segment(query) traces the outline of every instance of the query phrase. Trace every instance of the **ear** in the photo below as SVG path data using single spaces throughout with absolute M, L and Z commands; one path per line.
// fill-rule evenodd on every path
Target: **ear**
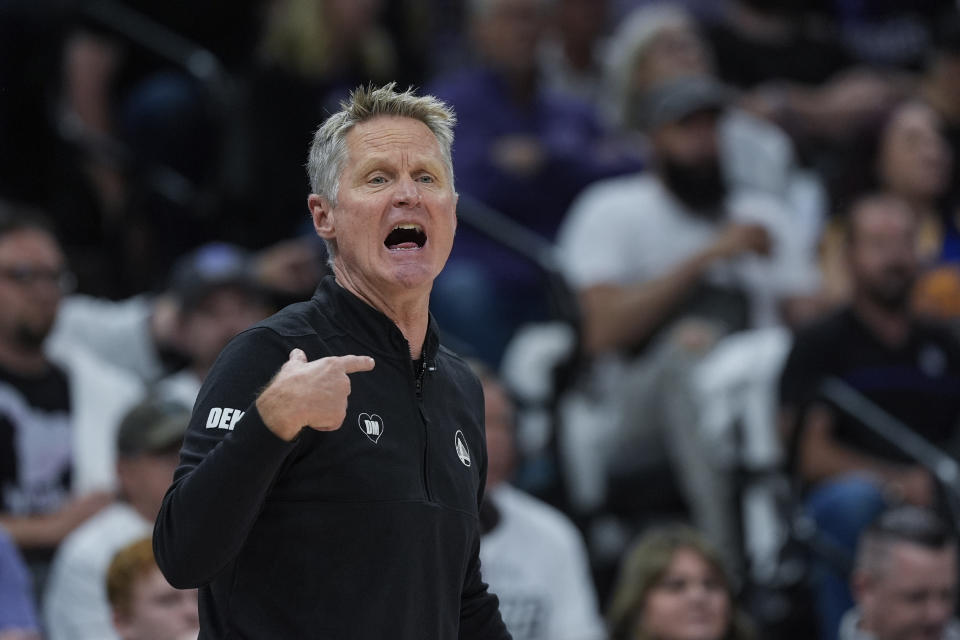
M 312 218 L 315 230 L 320 237 L 327 240 L 335 239 L 336 236 L 335 223 L 333 215 L 333 208 L 325 198 L 317 194 L 310 194 L 308 197 L 308 207 L 311 213 Z
M 454 192 L 454 222 L 453 220 L 454 227 L 454 232 L 456 232 L 458 224 L 459 217 L 457 214 L 457 206 L 459 202 L 459 193 Z

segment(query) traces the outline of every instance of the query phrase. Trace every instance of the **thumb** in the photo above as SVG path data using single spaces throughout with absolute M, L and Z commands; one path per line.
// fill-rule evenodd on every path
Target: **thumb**
M 290 352 L 288 362 L 298 362 L 307 363 L 307 358 L 305 352 L 298 348 L 295 348 Z
M 374 359 L 368 356 L 351 355 L 337 356 L 337 361 L 343 368 L 344 373 L 348 374 L 352 373 L 372 370 L 375 365 Z

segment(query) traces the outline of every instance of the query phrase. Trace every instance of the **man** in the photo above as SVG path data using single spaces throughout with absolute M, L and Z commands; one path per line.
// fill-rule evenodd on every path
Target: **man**
M 456 221 L 451 159 L 453 113 L 436 99 L 395 92 L 392 86 L 360 89 L 316 132 L 308 164 L 313 192 L 307 199 L 316 231 L 328 244 L 334 276 L 324 280 L 312 300 L 292 306 L 238 336 L 224 350 L 201 389 L 172 486 L 163 503 L 154 534 L 158 563 L 174 587 L 199 587 L 203 637 L 299 637 L 427 639 L 508 638 L 496 602 L 480 578 L 478 513 L 486 474 L 481 387 L 464 363 L 441 346 L 428 310 L 429 291 L 451 250 Z
M 592 407 L 580 414 L 592 421 L 572 422 L 566 439 L 573 496 L 588 509 L 600 506 L 608 463 L 618 454 L 633 464 L 662 447 L 698 525 L 718 547 L 732 553 L 737 547 L 732 512 L 732 494 L 694 428 L 698 421 L 690 387 L 690 369 L 721 334 L 778 323 L 785 303 L 815 282 L 811 259 L 797 243 L 789 215 L 775 200 L 755 192 L 729 191 L 718 147 L 717 122 L 727 103 L 727 92 L 707 75 L 671 79 L 653 87 L 635 108 L 649 137 L 655 161 L 654 172 L 602 181 L 586 189 L 572 207 L 558 237 L 568 276 L 578 293 L 583 311 L 584 347 L 597 361 L 589 381 Z
M 485 499 L 480 514 L 483 533 L 480 555 L 486 580 L 497 593 L 506 626 L 515 640 L 594 640 L 606 637 L 603 622 L 598 613 L 596 596 L 585 546 L 578 530 L 562 513 L 509 484 L 516 460 L 516 451 L 513 403 L 505 388 L 488 369 L 474 362 L 473 367 L 484 387 L 485 427 L 489 461 Z
M 119 550 L 112 558 L 105 574 L 105 587 L 111 609 L 115 635 L 122 640 L 196 640 L 199 628 L 197 594 L 195 590 L 177 590 L 169 585 L 158 568 L 154 557 L 150 537 L 137 539 Z
M 469 3 L 469 32 L 478 63 L 438 79 L 430 91 L 453 106 L 461 117 L 455 154 L 459 184 L 464 195 L 478 200 L 547 239 L 554 240 L 563 215 L 579 191 L 595 180 L 639 169 L 641 163 L 612 144 L 590 105 L 549 90 L 542 73 L 538 56 L 553 7 L 545 0 L 479 0 Z M 495 367 L 514 330 L 526 322 L 545 318 L 547 306 L 540 273 L 526 260 L 464 224 L 449 265 L 436 283 L 433 306 L 444 328 L 471 345 L 478 357 Z
M 177 308 L 174 334 L 178 350 L 189 360 L 185 368 L 160 380 L 156 389 L 157 394 L 192 407 L 203 381 L 219 353 L 234 336 L 266 317 L 273 311 L 265 288 L 255 281 L 253 260 L 241 248 L 225 243 L 210 243 L 181 258 L 173 267 L 169 291 L 176 300 Z
M 867 430 L 859 421 L 820 396 L 820 385 L 826 377 L 838 378 L 937 446 L 950 447 L 960 418 L 960 347 L 947 328 L 915 318 L 909 308 L 912 286 L 918 272 L 917 247 L 918 224 L 914 211 L 903 201 L 893 196 L 870 194 L 855 202 L 849 214 L 846 242 L 846 261 L 853 287 L 850 305 L 798 332 L 780 381 L 781 422 L 794 444 L 796 468 L 806 488 L 806 507 L 823 535 L 852 554 L 859 534 L 892 498 L 927 507 L 935 501 L 935 488 L 931 475 L 894 446 Z M 833 638 L 842 613 L 853 604 L 845 576 L 824 566 L 817 584 L 817 603 L 823 629 Z
M 75 442 L 76 417 L 85 398 L 77 396 L 76 389 L 95 384 L 68 379 L 68 374 L 47 357 L 43 349 L 45 339 L 53 323 L 61 297 L 70 280 L 63 254 L 49 227 L 35 214 L 0 202 L 0 523 L 24 552 L 28 562 L 36 571 L 42 571 L 56 546 L 74 528 L 109 502 L 111 497 L 103 492 L 76 497 Z
M 133 541 L 149 534 L 178 461 L 178 453 L 190 416 L 188 407 L 152 396 L 138 404 L 125 415 L 118 431 L 117 442 L 118 457 L 117 470 L 121 499 L 87 521 L 68 536 L 57 551 L 51 570 L 44 599 L 45 629 L 49 640 L 109 640 L 117 638 L 113 626 L 105 588 L 105 579 L 109 563 L 118 550 Z
M 905 505 L 885 512 L 864 532 L 858 544 L 852 584 L 857 606 L 845 615 L 840 628 L 840 640 L 960 640 L 960 625 L 953 616 L 957 591 L 957 545 L 955 535 L 929 510 Z

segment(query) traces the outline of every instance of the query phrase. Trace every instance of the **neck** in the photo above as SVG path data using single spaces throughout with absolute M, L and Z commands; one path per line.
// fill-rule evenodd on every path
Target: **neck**
M 0 341 L 0 365 L 11 371 L 26 375 L 39 374 L 47 370 L 49 364 L 42 350 L 38 348 L 30 348 L 14 343 Z
M 362 280 L 352 276 L 335 263 L 334 268 L 335 279 L 339 285 L 388 317 L 400 330 L 408 344 L 411 359 L 419 359 L 422 353 L 429 321 L 429 302 L 430 288 L 411 290 L 405 290 L 395 295 L 386 295 Z
M 858 316 L 884 344 L 893 347 L 901 346 L 908 338 L 910 330 L 910 316 L 906 309 L 891 310 L 883 307 L 868 299 L 862 293 L 854 295 L 853 308 Z

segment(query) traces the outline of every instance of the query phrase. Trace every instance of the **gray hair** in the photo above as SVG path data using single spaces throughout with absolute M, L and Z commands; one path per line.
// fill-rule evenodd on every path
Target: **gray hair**
M 355 125 L 379 116 L 394 116 L 411 118 L 423 122 L 436 137 L 439 142 L 452 185 L 454 178 L 452 160 L 453 128 L 456 122 L 456 116 L 450 107 L 432 95 L 416 96 L 412 87 L 403 92 L 395 91 L 395 81 L 378 88 L 371 85 L 359 87 L 352 92 L 347 100 L 340 102 L 341 110 L 330 116 L 316 131 L 309 151 L 307 170 L 312 191 L 327 200 L 331 206 L 336 206 L 339 187 L 339 181 L 347 156 L 346 136 Z
M 855 561 L 855 569 L 877 575 L 885 571 L 887 567 L 891 548 L 896 544 L 910 544 L 934 551 L 939 551 L 956 545 L 956 536 L 940 518 L 932 510 L 910 505 L 904 505 L 886 510 L 863 532 L 858 543 Z

